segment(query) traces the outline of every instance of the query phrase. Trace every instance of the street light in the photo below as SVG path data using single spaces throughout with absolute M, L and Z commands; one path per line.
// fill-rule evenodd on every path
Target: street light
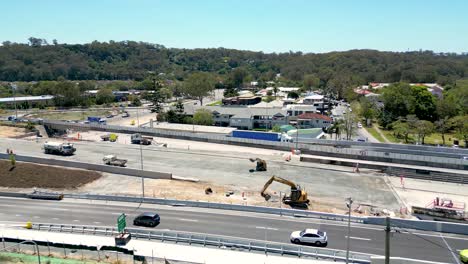
M 13 92 L 14 105 L 15 109 L 15 122 L 17 122 L 18 116 L 17 110 L 16 99 L 16 93 L 17 85 L 13 83 L 11 83 L 11 85 Z
M 351 209 L 353 201 L 351 197 L 345 199 L 346 203 L 346 205 L 348 208 L 348 228 L 347 241 L 346 258 L 346 263 L 349 263 L 349 255 L 350 243 L 351 225 Z
M 140 152 L 140 156 L 141 170 L 143 171 L 144 168 L 143 163 L 143 155 L 142 144 L 142 140 L 140 140 L 140 147 L 139 145 Z M 142 200 L 145 196 L 144 187 L 144 178 L 142 175 L 141 179 L 142 187 Z M 138 108 L 136 108 L 137 120 L 137 128 L 141 127 L 140 126 L 139 117 L 139 113 Z

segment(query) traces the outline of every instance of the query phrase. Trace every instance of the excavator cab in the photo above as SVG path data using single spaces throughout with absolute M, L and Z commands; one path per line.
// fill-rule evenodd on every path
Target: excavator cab
M 256 167 L 255 171 L 267 171 L 267 165 L 266 161 L 259 158 L 255 158 L 255 159 L 252 158 L 248 159 L 252 162 L 255 162 L 256 160 Z

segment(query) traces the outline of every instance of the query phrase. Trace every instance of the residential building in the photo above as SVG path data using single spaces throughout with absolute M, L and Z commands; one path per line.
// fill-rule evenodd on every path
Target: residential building
M 276 125 L 288 125 L 288 118 L 286 110 L 277 108 L 243 107 L 221 106 L 202 106 L 204 107 L 189 105 L 185 105 L 184 112 L 189 116 L 193 116 L 193 115 L 197 109 L 204 108 L 212 112 L 213 116 L 214 124 L 218 126 L 226 126 L 235 127 L 241 129 L 265 128 L 270 129 Z
M 331 117 L 315 113 L 305 113 L 298 116 L 297 117 L 297 123 L 300 129 L 301 128 L 326 128 L 332 125 L 333 120 Z
M 307 113 L 315 113 L 319 110 L 314 105 L 298 104 L 289 104 L 291 105 L 287 105 L 285 109 L 286 109 L 288 116 L 295 117 L 302 114 Z

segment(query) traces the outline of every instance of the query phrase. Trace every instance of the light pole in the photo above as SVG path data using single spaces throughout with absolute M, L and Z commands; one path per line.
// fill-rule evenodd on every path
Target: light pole
M 16 99 L 16 93 L 17 85 L 13 83 L 11 85 L 13 92 L 14 105 L 15 109 L 15 122 L 17 122 L 18 116 L 17 110 Z
M 141 169 L 143 172 L 144 167 L 143 163 L 143 159 L 142 142 L 144 140 L 140 140 L 140 147 L 139 145 L 140 153 L 140 159 Z M 141 179 L 142 187 L 142 200 L 145 196 L 144 185 L 144 178 L 142 175 Z M 141 127 L 140 126 L 139 117 L 139 113 L 138 108 L 136 108 L 137 118 L 137 128 Z
M 351 225 L 351 209 L 353 201 L 351 197 L 350 197 L 346 199 L 346 204 L 348 208 L 348 226 L 347 239 L 346 256 L 346 263 L 349 263 L 349 257 L 350 243 Z
M 296 146 L 295 148 L 297 154 L 298 146 L 298 142 L 299 126 L 299 119 L 296 124 Z

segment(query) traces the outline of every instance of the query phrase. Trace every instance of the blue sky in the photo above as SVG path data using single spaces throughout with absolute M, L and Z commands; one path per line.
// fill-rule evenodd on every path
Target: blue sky
M 337 51 L 353 49 L 372 49 L 396 51 L 419 50 L 433 50 L 437 52 L 468 52 L 468 0 L 462 0 L 272 0 L 81 0 L 2 0 L 0 4 L 1 16 L 0 41 L 26 42 L 28 37 L 33 36 L 49 40 L 56 39 L 61 43 L 86 43 L 95 40 L 102 41 L 117 40 L 134 40 L 161 44 L 167 47 L 194 48 L 221 47 L 270 52 L 284 52 L 288 51 L 319 52 Z

